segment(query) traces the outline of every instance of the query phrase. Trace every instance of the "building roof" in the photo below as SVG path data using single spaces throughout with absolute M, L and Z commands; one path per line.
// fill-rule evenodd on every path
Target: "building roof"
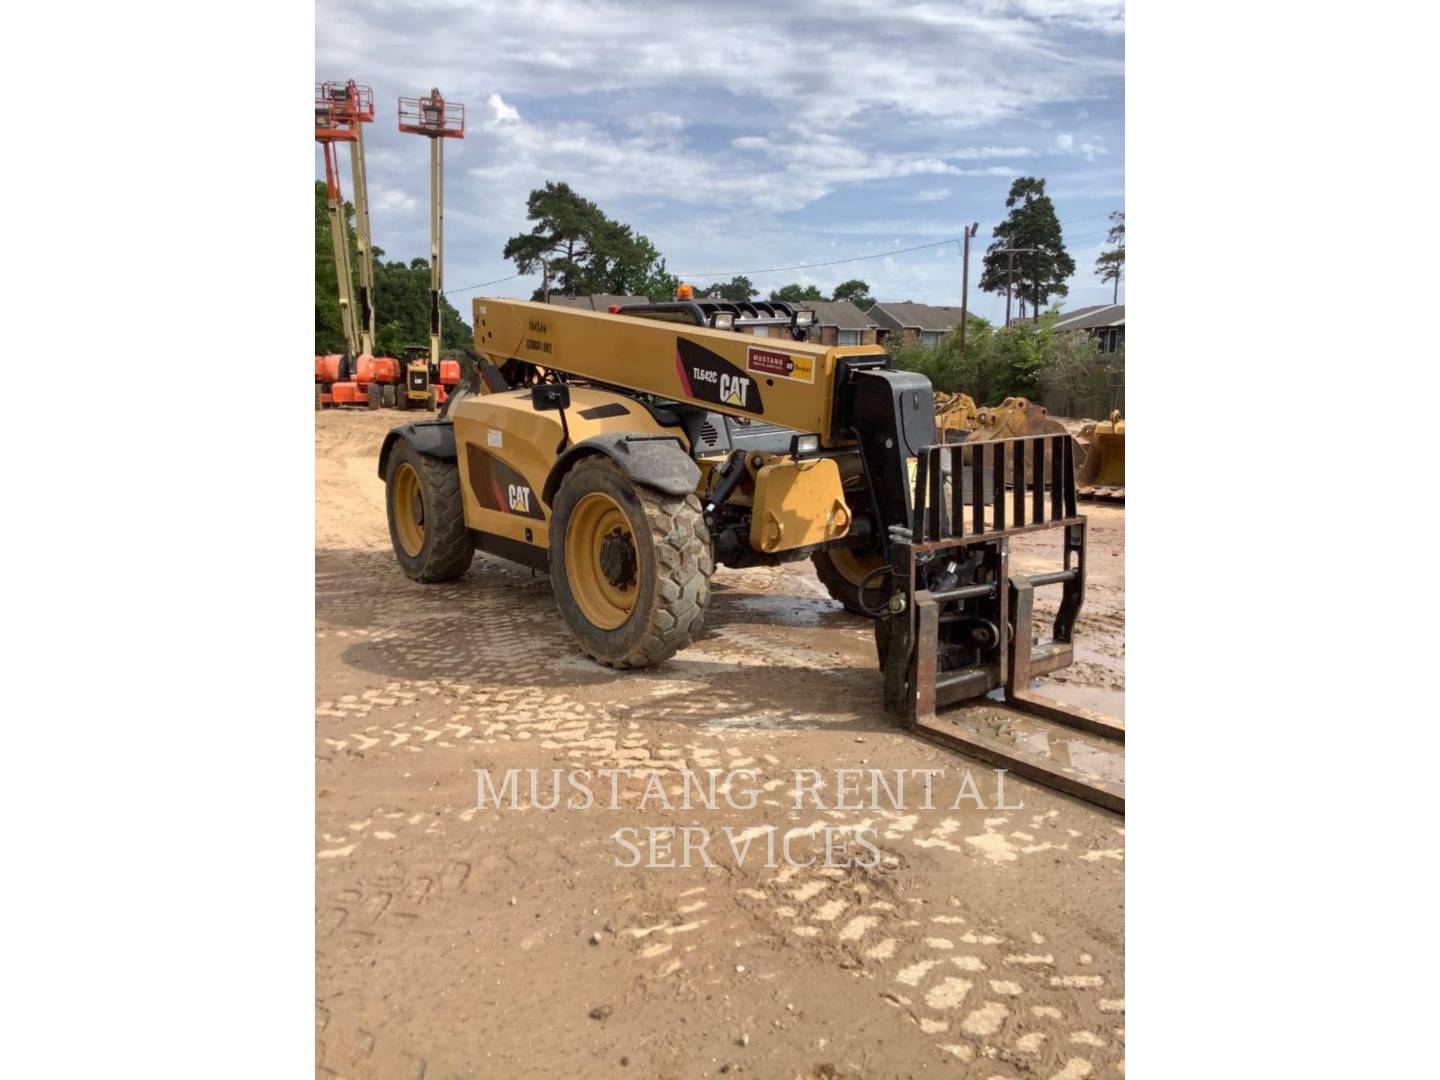
M 552 294 L 549 302 L 553 305 L 602 312 L 607 312 L 610 306 L 643 303 L 649 303 L 648 297 L 642 296 L 626 296 L 606 294 L 598 294 L 587 296 L 561 296 Z
M 949 330 L 960 324 L 961 308 L 957 306 L 939 306 L 906 301 L 902 302 L 883 302 L 875 304 L 868 313 L 871 322 L 894 329 L 914 329 L 926 332 L 941 332 Z
M 847 299 L 839 301 L 798 301 L 794 306 L 804 309 L 812 309 L 815 313 L 815 320 L 818 325 L 832 326 L 847 330 L 863 330 L 875 324 L 873 320 Z
M 1123 326 L 1125 319 L 1125 304 L 1115 304 L 1113 305 L 1095 305 L 1081 308 L 1068 312 L 1063 312 L 1058 316 L 1053 329 L 1060 332 L 1074 331 Z

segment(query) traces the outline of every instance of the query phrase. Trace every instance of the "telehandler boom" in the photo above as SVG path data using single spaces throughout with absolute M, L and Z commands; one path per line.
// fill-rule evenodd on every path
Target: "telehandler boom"
M 920 374 L 891 370 L 889 356 L 876 345 L 832 347 L 806 342 L 797 317 L 788 338 L 741 334 L 716 306 L 687 301 L 635 306 L 607 314 L 516 300 L 481 298 L 474 300 L 475 349 L 516 388 L 458 399 L 443 420 L 406 425 L 389 433 L 379 454 L 394 549 L 405 574 L 418 581 L 450 580 L 464 574 L 476 549 L 549 571 L 558 608 L 582 651 L 603 664 L 625 669 L 657 664 L 689 645 L 702 628 L 713 569 L 811 558 L 833 597 L 873 619 L 887 711 L 921 733 L 1113 809 L 1123 809 L 1123 788 L 974 739 L 936 721 L 936 709 L 1002 688 L 1011 707 L 1121 741 L 1120 724 L 1033 695 L 1029 679 L 1071 664 L 1073 631 L 1084 593 L 1086 518 L 1077 513 L 1072 438 L 1062 433 L 939 444 L 931 384 Z M 1055 570 L 1028 578 L 1009 572 L 1009 540 L 1033 532 L 1051 532 L 1060 540 Z M 1052 585 L 1062 590 L 1050 640 L 1032 643 L 1033 591 Z

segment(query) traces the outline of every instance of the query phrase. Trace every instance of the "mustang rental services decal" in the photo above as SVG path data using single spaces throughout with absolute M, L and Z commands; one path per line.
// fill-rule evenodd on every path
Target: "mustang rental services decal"
M 813 383 L 814 379 L 813 358 L 805 355 L 794 356 L 767 348 L 751 346 L 747 352 L 747 369 L 753 373 Z

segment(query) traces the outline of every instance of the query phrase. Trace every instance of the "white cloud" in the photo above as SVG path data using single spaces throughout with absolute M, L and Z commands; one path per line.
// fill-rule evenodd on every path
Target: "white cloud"
M 949 158 L 965 160 L 979 160 L 1001 158 L 1029 157 L 1034 156 L 1036 152 L 1032 149 L 1025 147 L 1000 147 L 988 146 L 962 148 L 946 152 L 944 156 Z
M 739 0 L 726 8 L 727 21 L 764 31 L 718 34 L 711 20 L 658 17 L 653 7 L 611 0 L 409 0 L 403 5 L 317 0 L 317 76 L 362 78 L 376 88 L 377 103 L 438 87 L 482 117 L 463 141 L 447 143 L 447 281 L 458 287 L 511 272 L 498 255 L 506 238 L 524 229 L 526 194 L 548 180 L 562 180 L 656 242 L 674 269 L 769 266 L 813 261 L 839 237 L 833 258 L 953 237 L 972 219 L 988 226 L 1001 217 L 1005 180 L 1052 158 L 1077 166 L 1124 144 L 1114 130 L 1124 14 L 1121 0 L 926 0 L 898 7 L 887 0 L 851 0 L 777 5 L 769 0 Z M 366 137 L 378 225 L 376 240 L 393 258 L 427 252 L 425 145 L 376 123 Z M 859 275 L 884 295 L 943 300 L 954 290 L 952 261 L 903 256 L 814 271 L 822 287 Z M 967 221 L 873 222 L 900 237 L 865 232 L 865 222 L 897 208 L 897 190 L 910 177 L 915 214 Z M 1051 172 L 1051 190 L 1085 191 L 1090 179 Z M 1056 122 L 1074 129 L 1065 148 L 1052 140 Z M 530 281 L 501 285 L 513 295 L 529 295 Z M 768 289 L 800 275 L 755 278 Z M 475 42 L 485 42 L 485 63 L 476 64 Z
M 1054 143 L 1056 151 L 1062 154 L 1073 154 L 1082 156 L 1088 161 L 1093 162 L 1097 156 L 1103 155 L 1107 152 L 1102 142 L 1098 139 L 1085 139 L 1077 144 L 1075 137 L 1072 133 L 1059 133 L 1055 136 Z
M 486 99 L 486 103 L 492 111 L 493 123 L 498 125 L 503 123 L 520 121 L 520 114 L 516 108 L 506 103 L 499 93 L 492 92 Z
M 476 76 L 509 92 L 539 97 L 575 88 L 599 94 L 646 88 L 695 103 L 751 99 L 766 102 L 776 114 L 823 128 L 862 122 L 873 115 L 920 116 L 972 124 L 1018 115 L 1044 102 L 1081 100 L 1098 92 L 1102 80 L 1121 74 L 1121 61 L 1086 48 L 1066 48 L 1053 36 L 1060 27 L 1109 27 L 1119 4 L 922 4 L 900 7 L 887 3 L 838 0 L 823 7 L 757 2 L 730 4 L 726 18 L 735 25 L 766 28 L 769 41 L 804 43 L 793 59 L 757 51 L 756 35 L 719 33 L 709 19 L 657 18 L 654 8 L 611 0 L 518 0 L 457 4 L 450 0 L 418 1 L 392 10 L 320 0 L 317 61 L 321 67 L 351 65 L 357 54 L 367 55 L 372 83 L 409 85 L 415 77 L 415 56 L 423 56 L 427 80 L 458 96 L 477 97 Z M 477 67 L 471 45 L 484 40 L 486 63 Z
M 626 118 L 624 122 L 629 129 L 643 135 L 656 136 L 675 133 L 684 129 L 687 124 L 685 118 L 671 113 L 654 111 L 645 114 Z
M 418 204 L 416 198 L 399 189 L 393 188 L 385 188 L 379 192 L 378 198 L 371 198 L 372 211 L 382 213 L 394 213 L 409 214 L 413 212 Z

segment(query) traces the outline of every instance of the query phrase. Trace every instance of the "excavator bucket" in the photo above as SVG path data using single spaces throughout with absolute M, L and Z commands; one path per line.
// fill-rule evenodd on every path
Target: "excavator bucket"
M 1048 417 L 1046 408 L 1023 397 L 1008 397 L 998 406 L 978 410 L 977 423 L 971 439 L 993 439 L 1048 434 L 1060 434 L 1066 430 L 1061 423 Z
M 998 406 L 978 410 L 976 427 L 969 436 L 970 441 L 976 441 L 1044 435 L 1066 434 L 1064 425 L 1048 416 L 1046 408 L 1022 396 L 1007 398 Z M 1033 472 L 1037 464 L 1043 469 L 1050 469 L 1050 441 L 1041 441 L 1041 454 L 1038 458 L 1033 455 L 1026 462 L 1023 483 L 1033 482 Z M 1006 474 L 1006 480 L 1013 486 L 1014 482 L 1012 458 L 1011 471 Z
M 943 443 L 964 442 L 978 426 L 979 411 L 973 398 L 966 394 L 937 392 L 935 398 L 936 424 Z
M 999 406 L 979 408 L 968 394 L 936 392 L 935 397 L 936 421 L 942 444 L 950 444 L 1032 436 L 1065 434 L 1068 430 L 1060 421 L 1050 418 L 1045 407 L 1022 396 L 1006 397 Z M 1033 454 L 1025 461 L 1022 483 L 1033 483 L 1036 465 L 1047 472 L 1051 467 L 1050 442 L 1038 443 L 1038 458 Z M 1004 472 L 1004 482 L 1013 488 L 1016 457 L 1012 456 Z M 1075 458 L 1083 467 L 1084 451 Z
M 1082 456 L 1078 468 L 1079 493 L 1082 498 L 1102 498 L 1123 500 L 1125 483 L 1125 424 L 1118 410 L 1112 412 L 1108 421 L 1085 424 L 1076 439 Z

